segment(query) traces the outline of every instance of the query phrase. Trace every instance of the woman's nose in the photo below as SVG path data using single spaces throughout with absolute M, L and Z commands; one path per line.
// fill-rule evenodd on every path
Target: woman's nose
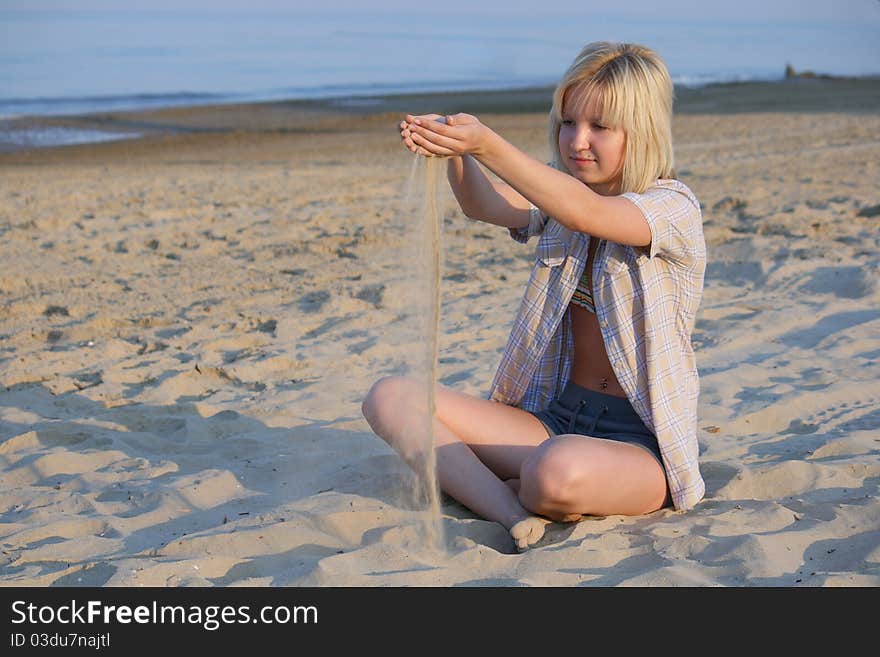
M 589 148 L 591 139 L 591 132 L 587 126 L 586 126 L 576 128 L 572 138 L 572 144 L 576 150 L 584 150 Z

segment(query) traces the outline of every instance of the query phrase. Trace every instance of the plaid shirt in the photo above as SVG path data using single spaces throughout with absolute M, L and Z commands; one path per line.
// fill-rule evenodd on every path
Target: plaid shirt
M 699 382 L 691 336 L 702 293 L 706 254 L 699 203 L 689 188 L 677 180 L 661 179 L 642 194 L 622 194 L 641 210 L 650 227 L 652 240 L 649 248 L 632 247 L 602 240 L 598 244 L 592 268 L 596 312 L 609 360 L 620 384 L 638 415 L 657 437 L 675 509 L 689 509 L 702 499 L 706 489 L 698 466 L 697 413 Z M 545 409 L 569 380 L 574 343 L 568 306 L 587 259 L 590 235 L 569 230 L 533 207 L 528 228 L 510 229 L 511 237 L 523 243 L 540 234 L 533 271 L 489 394 L 490 399 L 532 411 Z

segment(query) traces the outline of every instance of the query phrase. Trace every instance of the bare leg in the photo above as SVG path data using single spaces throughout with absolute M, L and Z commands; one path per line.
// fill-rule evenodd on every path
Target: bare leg
M 476 455 L 466 444 L 457 439 L 446 426 L 438 422 L 435 428 L 437 441 L 436 457 L 437 473 L 441 489 L 482 517 L 500 523 L 508 529 L 533 516 L 521 504 L 517 495 L 496 476 Z
M 578 435 L 548 436 L 542 424 L 532 415 L 518 409 L 455 392 L 438 385 L 436 418 L 434 424 L 438 476 L 441 489 L 481 516 L 505 525 L 520 550 L 532 545 L 542 537 L 549 519 L 565 523 L 580 520 L 583 515 L 638 515 L 652 512 L 670 503 L 663 466 L 644 448 L 621 442 Z M 363 405 L 364 415 L 377 435 L 383 438 L 417 470 L 428 427 L 426 405 L 412 381 L 391 377 L 375 383 Z
M 549 520 L 535 517 L 521 502 L 517 494 L 501 480 L 518 476 L 524 460 L 547 438 L 545 427 L 533 416 L 519 409 L 462 394 L 437 386 L 437 411 L 434 425 L 437 471 L 440 488 L 483 518 L 498 522 L 507 528 L 519 549 L 526 549 L 540 539 Z M 418 472 L 419 452 L 423 448 L 427 414 L 419 387 L 406 379 L 393 377 L 380 380 L 371 389 L 363 405 L 363 413 L 375 433 L 386 441 Z
M 561 516 L 558 516 L 553 519 L 564 523 L 580 521 L 583 517 L 583 513 L 569 513 Z M 514 479 L 508 479 L 503 482 L 519 496 L 521 485 L 521 481 L 518 477 Z
M 518 496 L 524 506 L 537 513 L 556 518 L 570 518 L 577 515 L 643 515 L 657 510 L 670 503 L 664 468 L 649 451 L 638 446 L 617 441 L 577 435 L 562 435 L 553 437 L 533 451 L 523 464 Z

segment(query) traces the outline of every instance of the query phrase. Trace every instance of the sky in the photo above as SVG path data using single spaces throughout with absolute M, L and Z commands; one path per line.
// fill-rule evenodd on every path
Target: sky
M 751 22 L 826 23 L 830 25 L 863 24 L 867 21 L 880 26 L 880 0 L 739 0 L 735 2 L 712 0 L 628 0 L 609 4 L 589 1 L 549 4 L 556 10 L 578 16 L 599 14 L 638 19 L 650 16 L 658 19 L 697 22 L 728 20 Z M 0 9 L 23 10 L 54 10 L 77 11 L 112 10 L 120 11 L 173 10 L 199 11 L 226 10 L 244 11 L 271 10 L 280 12 L 337 10 L 342 11 L 390 11 L 422 15 L 437 12 L 461 12 L 463 22 L 471 15 L 499 12 L 523 15 L 543 14 L 544 3 L 534 0 L 444 0 L 426 3 L 415 0 L 0 0 Z

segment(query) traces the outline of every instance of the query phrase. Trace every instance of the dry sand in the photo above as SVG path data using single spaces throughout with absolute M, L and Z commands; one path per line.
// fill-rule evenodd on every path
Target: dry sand
M 877 586 L 880 582 L 880 292 L 878 288 L 880 200 L 880 107 L 877 80 L 847 84 L 818 80 L 771 85 L 733 85 L 682 94 L 674 126 L 680 177 L 702 199 L 709 258 L 705 294 L 694 337 L 702 380 L 699 441 L 707 498 L 689 513 L 664 510 L 644 517 L 606 517 L 553 526 L 544 547 L 517 555 L 503 527 L 480 519 L 444 495 L 441 508 L 442 548 L 426 542 L 424 506 L 407 494 L 410 473 L 360 417 L 360 402 L 373 379 L 420 363 L 427 344 L 417 328 L 427 292 L 421 277 L 418 221 L 403 201 L 413 156 L 400 147 L 394 126 L 402 111 L 470 110 L 533 156 L 546 159 L 544 92 L 415 97 L 370 104 L 289 103 L 85 117 L 76 125 L 147 131 L 141 140 L 0 154 L 0 586 Z M 443 187 L 443 267 L 439 380 L 460 390 L 485 395 L 525 283 L 534 246 L 514 243 L 504 230 L 466 220 Z

